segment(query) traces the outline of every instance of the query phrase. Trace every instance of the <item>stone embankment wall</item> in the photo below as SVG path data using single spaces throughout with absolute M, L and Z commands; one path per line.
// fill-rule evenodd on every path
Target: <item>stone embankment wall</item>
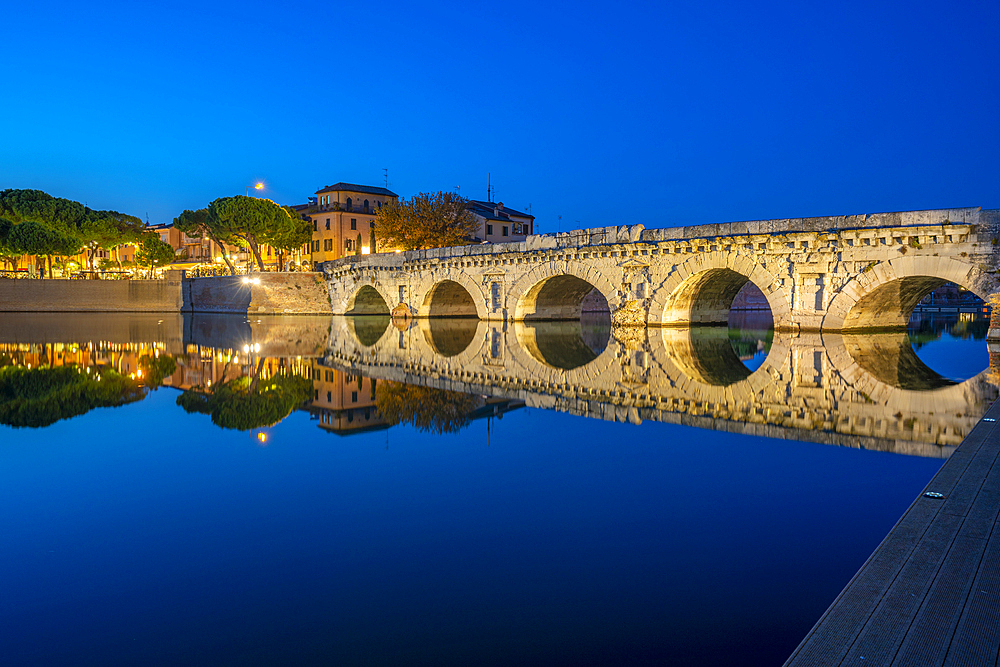
M 0 312 L 179 312 L 181 307 L 181 279 L 112 281 L 25 279 L 0 280 Z
M 331 314 L 329 291 L 323 275 L 318 273 L 263 273 L 251 275 L 251 282 L 244 282 L 247 276 L 232 276 L 184 279 L 183 312 L 243 313 L 261 315 L 308 314 Z
M 160 280 L 131 280 L 117 281 L 83 280 L 0 280 L 0 312 L 132 312 L 148 312 L 165 313 L 194 312 L 266 315 L 327 315 L 331 313 L 329 293 L 325 279 L 319 273 L 255 274 L 250 278 L 258 282 L 244 282 L 245 276 L 186 278 L 178 271 L 176 276 Z

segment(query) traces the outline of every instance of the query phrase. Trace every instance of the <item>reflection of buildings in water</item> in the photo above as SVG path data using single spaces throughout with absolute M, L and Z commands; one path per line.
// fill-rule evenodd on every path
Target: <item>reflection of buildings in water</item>
M 391 424 L 382 419 L 375 406 L 377 381 L 358 374 L 346 373 L 340 370 L 322 366 L 317 360 L 311 360 L 309 374 L 314 384 L 314 397 L 308 408 L 310 416 L 319 421 L 319 428 L 341 435 L 388 428 Z
M 755 371 L 745 367 L 725 328 L 685 329 L 643 329 L 637 334 L 609 336 L 605 348 L 581 365 L 555 363 L 538 349 L 539 336 L 565 337 L 565 326 L 546 333 L 544 323 L 480 322 L 464 350 L 448 349 L 449 356 L 440 355 L 433 344 L 435 320 L 425 321 L 401 331 L 389 326 L 378 341 L 364 346 L 351 334 L 343 318 L 336 318 L 325 365 L 386 380 L 414 383 L 454 391 L 523 400 L 529 405 L 618 421 L 660 421 L 774 437 L 804 440 L 929 456 L 945 456 L 963 439 L 998 392 L 985 372 L 958 385 L 943 382 L 915 356 L 905 334 L 860 335 L 775 333 L 766 358 Z
M 99 341 L 95 343 L 0 343 L 0 365 L 13 365 L 34 368 L 45 366 L 59 367 L 72 365 L 99 371 L 106 369 L 111 369 L 124 376 L 141 380 L 143 373 L 139 360 L 145 356 L 158 356 L 164 349 L 161 343 L 151 342 L 123 344 Z
M 95 369 L 113 368 L 126 377 L 139 372 L 138 361 L 144 354 L 170 354 L 178 367 L 162 384 L 180 389 L 208 387 L 254 373 L 265 379 L 277 374 L 297 374 L 313 380 L 313 397 L 306 407 L 324 430 L 346 433 L 386 425 L 376 410 L 373 389 L 383 380 L 415 384 L 594 417 L 622 421 L 662 421 L 762 435 L 941 457 L 962 440 L 997 393 L 994 375 L 984 373 L 955 385 L 924 366 L 912 351 L 913 334 L 846 335 L 838 334 L 775 334 L 765 359 L 753 370 L 739 361 L 769 342 L 753 335 L 735 338 L 725 328 L 669 329 L 568 327 L 562 324 L 424 320 L 391 323 L 387 317 L 365 320 L 340 317 L 298 324 L 278 318 L 239 332 L 230 348 L 217 335 L 214 348 L 176 337 L 146 342 L 87 341 L 43 344 L 11 342 L 0 344 L 0 363 L 28 366 L 74 364 Z M 330 331 L 323 362 L 309 356 L 261 356 L 247 352 L 246 335 L 286 354 L 298 354 L 299 347 L 280 347 L 277 339 L 295 341 L 320 329 Z M 567 336 L 578 336 L 574 346 L 560 350 L 555 342 Z M 154 319 L 144 331 L 155 332 L 157 323 Z M 568 348 L 582 352 L 566 358 Z

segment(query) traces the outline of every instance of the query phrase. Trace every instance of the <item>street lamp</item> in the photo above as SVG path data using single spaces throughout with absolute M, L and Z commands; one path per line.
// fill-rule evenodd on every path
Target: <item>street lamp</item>
M 261 190 L 265 187 L 264 186 L 263 182 L 257 182 L 257 183 L 251 186 L 251 185 L 246 186 L 246 196 L 249 196 L 249 190 L 252 186 L 255 190 Z

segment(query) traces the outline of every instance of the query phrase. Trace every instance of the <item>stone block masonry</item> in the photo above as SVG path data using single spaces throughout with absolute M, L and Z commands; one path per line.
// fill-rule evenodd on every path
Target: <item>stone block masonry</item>
M 322 274 L 314 273 L 277 274 L 273 273 L 254 274 L 249 282 L 244 282 L 245 276 L 186 278 L 177 271 L 175 276 L 162 280 L 134 280 L 112 281 L 88 280 L 0 280 L 0 312 L 118 313 L 168 313 L 191 312 L 267 315 L 329 315 L 331 311 L 329 292 Z
M 250 276 L 232 276 L 184 279 L 183 312 L 240 313 L 259 315 L 298 315 L 331 314 L 330 299 L 326 283 L 322 275 L 317 273 L 263 273 Z M 243 282 L 249 278 L 250 282 Z
M 179 312 L 181 307 L 181 279 L 106 281 L 78 280 L 16 279 L 12 280 L 0 280 L 0 312 Z

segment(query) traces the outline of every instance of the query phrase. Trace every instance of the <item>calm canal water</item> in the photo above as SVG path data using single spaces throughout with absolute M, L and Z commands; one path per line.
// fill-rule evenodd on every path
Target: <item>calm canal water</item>
M 997 395 L 989 372 L 984 320 L 922 320 L 907 333 L 860 336 L 785 335 L 758 329 L 612 331 L 604 323 L 499 326 L 471 321 L 390 323 L 387 319 L 22 315 L 5 315 L 0 328 L 0 661 L 5 665 L 285 665 L 289 664 L 428 665 L 780 665 Z

